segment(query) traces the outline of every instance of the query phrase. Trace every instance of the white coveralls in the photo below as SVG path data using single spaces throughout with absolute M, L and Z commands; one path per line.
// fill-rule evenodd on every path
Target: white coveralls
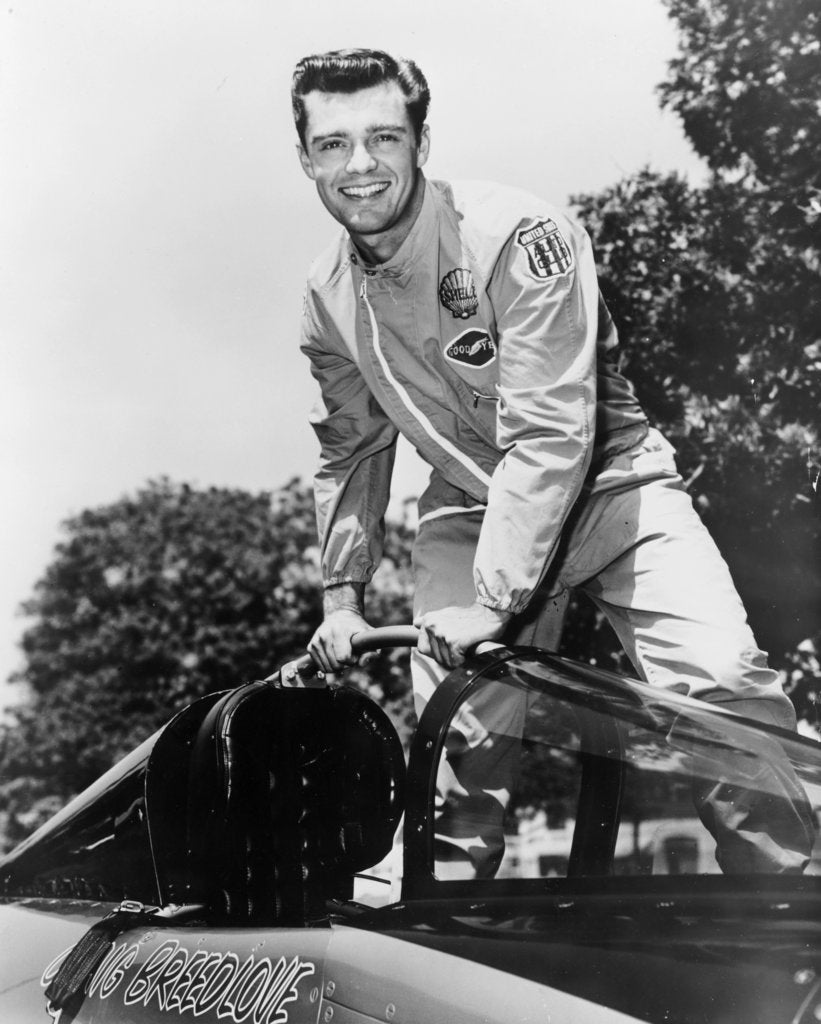
M 647 422 L 631 388 L 610 359 L 617 342 L 616 330 L 599 293 L 591 244 L 582 228 L 533 195 L 491 184 L 427 182 L 421 213 L 395 257 L 376 267 L 365 266 L 345 232 L 312 266 L 306 293 L 302 346 L 321 391 L 312 419 L 322 449 L 315 489 L 325 585 L 369 581 L 380 559 L 396 437 L 401 430 L 432 468 L 430 482 L 419 503 L 419 532 L 414 546 L 415 612 L 478 602 L 517 615 L 506 639 L 554 646 L 567 588 L 582 587 L 607 615 L 639 674 L 651 684 L 737 707 L 745 715 L 794 728 L 793 708 L 754 640 L 725 563 L 693 509 L 675 467 L 671 447 Z M 418 711 L 444 673 L 431 659 L 415 658 L 413 676 Z

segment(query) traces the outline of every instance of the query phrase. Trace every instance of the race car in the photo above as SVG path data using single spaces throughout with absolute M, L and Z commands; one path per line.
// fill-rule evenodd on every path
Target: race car
M 318 678 L 304 658 L 269 678 L 194 702 L 0 862 L 0 1021 L 17 1024 L 49 1020 L 90 1022 L 229 1021 L 259 1024 L 607 1024 L 632 1021 L 678 1024 L 803 1024 L 821 1019 L 821 845 L 816 839 L 821 793 L 821 743 L 738 717 L 729 711 L 532 648 L 498 647 L 473 656 L 440 685 L 420 718 L 407 761 L 388 717 L 359 690 Z M 360 635 L 358 650 L 416 641 L 412 629 Z

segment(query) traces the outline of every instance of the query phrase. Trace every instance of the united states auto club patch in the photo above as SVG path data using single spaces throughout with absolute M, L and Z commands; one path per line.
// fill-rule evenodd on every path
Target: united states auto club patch
M 481 368 L 491 363 L 496 357 L 496 346 L 486 331 L 472 328 L 465 331 L 449 343 L 444 350 L 445 357 L 452 362 L 464 365 L 473 368 Z
M 468 319 L 477 312 L 478 304 L 474 280 L 470 271 L 464 268 L 455 268 L 444 276 L 439 287 L 439 296 L 441 304 L 452 313 L 454 318 Z
M 570 250 L 558 227 L 554 221 L 548 218 L 536 221 L 528 227 L 518 232 L 516 242 L 526 253 L 531 274 L 539 279 L 547 279 L 565 274 L 572 266 L 573 260 Z

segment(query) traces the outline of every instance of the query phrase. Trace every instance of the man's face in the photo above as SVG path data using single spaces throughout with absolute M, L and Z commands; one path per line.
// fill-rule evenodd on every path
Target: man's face
M 353 94 L 312 92 L 305 97 L 307 120 L 304 146 L 297 146 L 304 172 L 315 182 L 321 200 L 332 216 L 354 236 L 361 236 L 366 243 L 374 244 L 382 234 L 409 230 L 417 172 L 427 159 L 429 144 L 427 125 L 418 144 L 406 108 L 405 99 L 398 84 L 391 82 L 358 91 Z

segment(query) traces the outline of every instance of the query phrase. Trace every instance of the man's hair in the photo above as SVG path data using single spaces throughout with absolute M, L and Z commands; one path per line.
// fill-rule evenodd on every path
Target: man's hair
M 329 93 L 352 93 L 384 83 L 396 82 L 404 95 L 408 114 L 418 143 L 427 114 L 430 97 L 427 81 L 415 63 L 407 59 L 395 59 L 383 51 L 367 49 L 346 49 L 307 56 L 298 62 L 294 71 L 291 95 L 295 123 L 302 146 L 306 144 L 305 132 L 307 120 L 304 97 L 314 91 Z

